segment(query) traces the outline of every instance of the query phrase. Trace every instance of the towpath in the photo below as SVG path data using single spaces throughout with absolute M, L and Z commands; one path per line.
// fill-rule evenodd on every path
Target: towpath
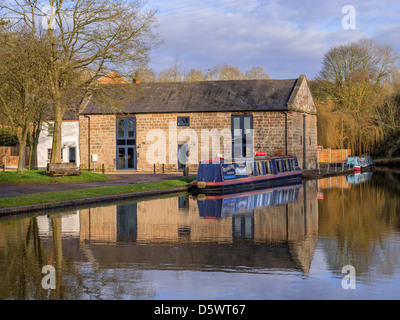
M 0 183 L 0 197 L 11 197 L 48 192 L 72 190 L 91 188 L 110 186 L 131 184 L 150 183 L 183 178 L 183 174 L 110 174 L 111 179 L 110 180 L 95 182 L 69 183 L 12 183 L 14 184 L 6 183 Z

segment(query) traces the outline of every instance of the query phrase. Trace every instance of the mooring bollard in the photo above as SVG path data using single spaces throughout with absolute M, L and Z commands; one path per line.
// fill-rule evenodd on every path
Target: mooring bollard
M 104 165 L 105 164 L 102 164 L 102 172 L 103 176 L 105 172 Z
M 162 172 L 164 175 L 165 171 L 164 164 L 162 164 Z
M 154 174 L 156 174 L 156 164 L 153 165 Z

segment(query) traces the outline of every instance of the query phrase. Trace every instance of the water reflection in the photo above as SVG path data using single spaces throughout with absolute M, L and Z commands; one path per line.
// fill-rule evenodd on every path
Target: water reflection
M 319 232 L 324 248 L 328 253 L 327 258 L 330 269 L 339 274 L 343 265 L 353 265 L 356 269 L 360 280 L 369 282 L 372 278 L 376 279 L 384 275 L 391 275 L 398 271 L 400 256 L 399 236 L 400 218 L 399 212 L 400 206 L 399 190 L 400 191 L 399 175 L 391 170 L 379 170 L 378 173 L 367 172 L 360 175 L 351 176 L 346 179 L 352 187 L 345 190 L 341 188 L 324 189 L 324 201 L 319 202 Z
M 399 276 L 400 247 L 399 243 L 400 173 L 392 170 L 351 176 L 332 177 L 285 188 L 271 189 L 226 196 L 183 196 L 89 208 L 63 213 L 16 219 L 2 219 L 0 225 L 0 299 L 146 299 L 160 297 L 160 282 L 153 279 L 154 275 L 172 271 L 194 272 L 190 281 L 201 283 L 205 273 L 211 277 L 216 273 L 230 274 L 229 281 L 233 283 L 241 275 L 264 275 L 253 284 L 265 281 L 283 281 L 295 274 L 302 275 L 298 285 L 312 287 L 313 275 L 326 269 L 323 286 L 319 277 L 317 288 L 329 287 L 331 279 L 342 277 L 341 268 L 348 264 L 355 266 L 360 280 L 368 284 L 383 276 Z M 56 290 L 43 290 L 41 286 L 43 265 L 52 265 L 57 269 Z M 264 299 L 268 293 L 264 291 L 254 297 Z M 282 298 L 296 298 L 293 293 L 287 292 Z M 220 288 L 207 288 L 206 292 L 222 290 Z M 324 265 L 316 264 L 313 260 L 326 261 Z M 280 274 L 272 280 L 267 276 Z M 237 298 L 247 298 L 244 293 Z M 172 287 L 163 288 L 170 292 Z M 320 297 L 317 292 L 312 298 Z

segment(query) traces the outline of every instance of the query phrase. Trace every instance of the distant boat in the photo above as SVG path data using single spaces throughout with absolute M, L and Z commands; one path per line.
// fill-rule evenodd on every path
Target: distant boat
M 368 170 L 373 167 L 373 162 L 371 158 L 368 154 L 364 154 L 359 157 L 357 156 L 352 156 L 347 158 L 346 161 L 346 166 L 350 167 L 355 169 L 355 172 L 359 172 Z
M 254 159 L 245 159 L 228 161 L 222 158 L 218 158 L 209 161 L 201 162 L 198 169 L 197 180 L 192 183 L 191 190 L 194 193 L 228 193 L 244 191 L 255 189 L 285 186 L 301 183 L 302 171 L 295 156 L 287 156 L 267 157 L 265 152 L 258 152 Z
M 297 185 L 282 187 L 265 189 L 261 190 L 227 195 L 201 195 L 195 196 L 198 206 L 200 216 L 206 219 L 217 219 L 239 215 L 252 213 L 256 210 L 262 209 L 268 207 L 276 206 L 289 203 L 294 202 L 298 199 L 299 190 L 302 186 L 302 184 L 297 184 Z

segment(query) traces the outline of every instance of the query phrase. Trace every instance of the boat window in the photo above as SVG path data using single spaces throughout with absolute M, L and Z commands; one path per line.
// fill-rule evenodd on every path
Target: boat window
M 248 176 L 254 176 L 254 169 L 253 162 L 248 162 L 247 165 L 248 172 Z
M 284 171 L 287 172 L 285 171 L 289 171 L 289 165 L 288 160 L 284 160 L 282 161 L 283 163 Z
M 268 161 L 266 161 L 264 162 L 265 166 L 266 174 L 271 174 L 272 172 L 271 167 L 271 163 Z
M 282 161 L 276 161 L 277 167 L 277 169 L 278 173 L 283 172 L 283 168 Z
M 295 170 L 296 166 L 295 164 L 295 160 L 294 159 L 290 159 L 291 169 L 294 170 Z
M 257 161 L 256 163 L 257 171 L 257 175 L 264 175 L 264 162 L 260 161 Z

